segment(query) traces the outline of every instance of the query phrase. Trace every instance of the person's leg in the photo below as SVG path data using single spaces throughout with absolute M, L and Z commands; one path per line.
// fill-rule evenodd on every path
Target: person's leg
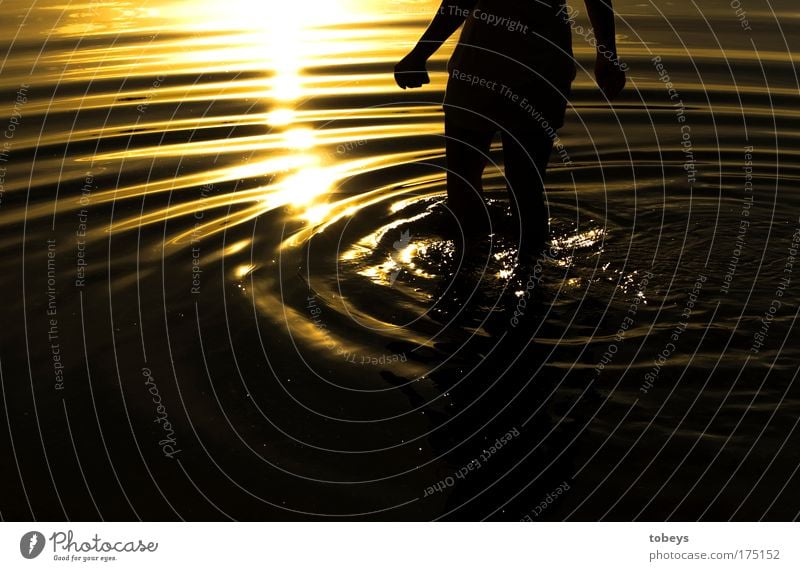
M 482 193 L 482 177 L 486 164 L 494 132 L 486 129 L 472 129 L 448 119 L 445 114 L 446 157 L 447 169 L 447 198 L 448 206 L 460 224 L 467 241 L 478 241 L 488 233 L 489 224 L 488 215 Z
M 534 253 L 541 248 L 549 237 L 548 215 L 544 199 L 544 180 L 547 166 L 553 146 L 553 138 L 537 124 L 523 130 L 502 133 L 504 162 L 504 170 L 509 192 L 512 212 L 514 217 L 515 229 L 519 228 L 520 240 L 520 253 L 527 255 Z

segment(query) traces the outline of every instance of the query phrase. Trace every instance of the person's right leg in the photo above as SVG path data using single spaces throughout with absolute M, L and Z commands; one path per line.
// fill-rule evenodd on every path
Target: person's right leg
M 447 118 L 445 113 L 446 158 L 447 168 L 447 200 L 448 206 L 460 225 L 466 242 L 477 242 L 489 234 L 489 217 L 482 194 L 482 176 L 486 165 L 494 131 L 479 128 L 475 129 L 466 127 Z
M 503 143 L 504 171 L 510 196 L 512 215 L 519 232 L 519 248 L 522 255 L 536 254 L 549 238 L 548 212 L 544 199 L 544 179 L 547 166 L 553 146 L 553 140 L 539 125 L 531 124 L 526 128 L 502 133 Z

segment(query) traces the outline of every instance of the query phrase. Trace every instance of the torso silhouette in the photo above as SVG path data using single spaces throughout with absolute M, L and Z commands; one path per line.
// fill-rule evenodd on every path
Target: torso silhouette
M 544 117 L 556 128 L 561 126 L 571 83 L 575 76 L 571 44 L 571 29 L 564 10 L 564 0 L 477 0 L 466 19 L 460 39 L 448 66 L 449 78 L 445 100 L 445 108 L 453 120 L 466 124 L 492 122 L 516 124 L 533 120 L 538 116 Z

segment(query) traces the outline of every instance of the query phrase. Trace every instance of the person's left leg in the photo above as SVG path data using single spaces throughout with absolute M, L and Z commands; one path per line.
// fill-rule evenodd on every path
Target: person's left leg
M 538 125 L 532 124 L 528 128 L 507 132 L 502 132 L 504 168 L 515 225 L 519 229 L 520 253 L 531 253 L 540 248 L 549 237 L 548 213 L 544 200 L 544 180 L 547 166 L 553 146 L 553 138 Z
M 446 158 L 447 168 L 447 198 L 448 206 L 461 227 L 467 242 L 476 242 L 486 238 L 489 230 L 488 213 L 483 196 L 482 176 L 488 159 L 492 139 L 495 132 L 485 127 L 480 123 L 472 127 L 463 125 L 453 120 L 445 113 Z

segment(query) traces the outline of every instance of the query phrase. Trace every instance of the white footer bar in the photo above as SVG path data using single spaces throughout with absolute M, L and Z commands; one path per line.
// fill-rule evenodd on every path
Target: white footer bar
M 171 569 L 181 565 L 192 565 L 194 569 L 332 571 L 385 571 L 458 570 L 504 571 L 578 568 L 640 571 L 644 569 L 800 570 L 800 524 L 764 523 L 495 523 L 491 524 L 413 523 L 59 523 L 0 523 L 0 569 L 107 569 L 112 570 Z

